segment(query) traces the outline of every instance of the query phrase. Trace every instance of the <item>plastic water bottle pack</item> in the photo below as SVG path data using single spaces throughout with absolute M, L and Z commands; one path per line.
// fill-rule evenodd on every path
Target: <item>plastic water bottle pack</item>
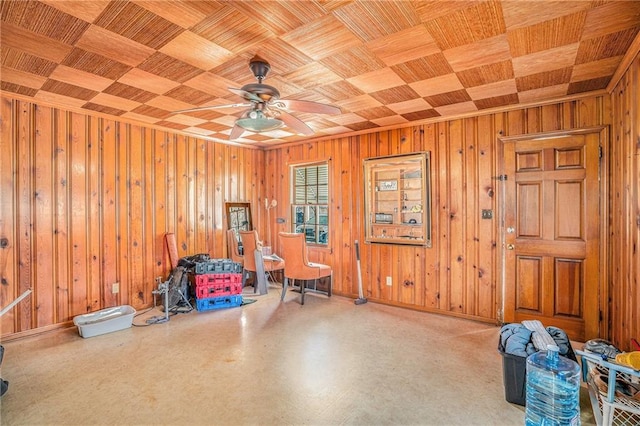
M 580 425 L 580 366 L 574 361 L 559 355 L 557 346 L 549 345 L 546 352 L 541 351 L 528 356 L 526 364 L 526 397 L 525 426 L 547 426 Z

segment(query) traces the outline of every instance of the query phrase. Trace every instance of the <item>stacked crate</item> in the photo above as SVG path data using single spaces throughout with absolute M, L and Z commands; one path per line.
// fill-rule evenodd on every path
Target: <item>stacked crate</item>
M 217 309 L 240 306 L 242 303 L 242 265 L 227 259 L 212 259 L 205 262 L 196 263 L 194 270 L 195 274 L 191 275 L 191 283 L 196 303 L 196 309 L 199 311 L 207 311 Z

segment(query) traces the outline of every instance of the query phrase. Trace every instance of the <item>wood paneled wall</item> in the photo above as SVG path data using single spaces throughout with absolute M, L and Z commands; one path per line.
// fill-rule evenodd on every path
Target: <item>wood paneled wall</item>
M 0 169 L 0 306 L 5 306 L 27 289 L 32 288 L 34 293 L 1 319 L 3 337 L 47 329 L 68 321 L 76 315 L 120 304 L 130 304 L 138 309 L 152 305 L 152 290 L 156 288 L 156 277 L 166 278 L 171 270 L 164 238 L 165 233 L 175 233 L 180 256 L 207 252 L 213 257 L 226 257 L 224 201 L 249 201 L 258 207 L 259 195 L 263 190 L 264 151 L 225 145 L 109 120 L 59 110 L 17 100 L 2 98 L 1 112 Z M 259 209 L 254 211 L 254 221 L 260 227 Z M 119 283 L 119 293 L 112 294 L 112 283 Z
M 608 260 L 610 264 L 611 338 L 623 347 L 639 333 L 638 275 L 640 270 L 639 245 L 638 63 L 637 59 L 613 93 L 554 104 L 342 138 L 308 142 L 263 151 L 225 145 L 95 117 L 63 111 L 2 97 L 0 155 L 0 305 L 4 306 L 29 287 L 35 293 L 0 321 L 3 339 L 65 325 L 75 315 L 109 306 L 128 303 L 138 308 L 149 306 L 156 276 L 166 277 L 170 269 L 163 237 L 168 231 L 176 234 L 180 256 L 205 252 L 214 257 L 226 257 L 224 201 L 251 201 L 255 226 L 263 233 L 262 197 L 279 200 L 272 216 L 272 240 L 277 249 L 277 232 L 290 229 L 288 165 L 329 159 L 331 170 L 331 249 L 313 249 L 310 258 L 334 267 L 334 293 L 356 297 L 357 287 L 354 240 L 360 240 L 365 295 L 372 301 L 495 323 L 501 300 L 497 215 L 501 186 L 497 179 L 497 137 L 606 125 L 611 127 L 610 177 L 611 245 Z M 418 151 L 431 151 L 432 219 L 433 248 L 363 244 L 363 202 L 362 159 Z M 494 210 L 494 220 L 480 219 L 482 208 Z M 120 294 L 111 294 L 112 283 L 120 282 Z M 274 224 L 277 217 L 287 218 L 287 224 Z M 392 276 L 393 286 L 385 286 L 386 276 Z
M 288 230 L 292 218 L 287 210 L 289 181 L 288 165 L 330 159 L 331 184 L 330 250 L 312 250 L 311 259 L 332 265 L 334 270 L 334 290 L 336 294 L 357 296 L 357 285 L 354 240 L 364 241 L 362 162 L 364 158 L 422 151 L 431 151 L 432 221 L 432 248 L 373 244 L 361 244 L 361 261 L 365 296 L 373 301 L 496 323 L 501 305 L 502 284 L 498 261 L 500 253 L 497 215 L 500 204 L 501 184 L 496 178 L 498 167 L 498 137 L 607 125 L 611 124 L 610 96 L 604 95 L 559 103 L 362 135 L 269 149 L 266 155 L 266 195 L 279 199 L 278 216 L 287 217 L 287 224 L 275 227 L 273 231 Z M 494 220 L 481 219 L 482 209 L 493 209 Z M 392 276 L 392 287 L 386 285 L 386 276 Z
M 611 264 L 609 280 L 610 306 L 609 327 L 612 331 L 611 340 L 624 350 L 631 350 L 630 338 L 640 339 L 640 197 L 640 56 L 637 56 L 612 92 L 613 125 L 612 123 L 610 156 L 611 166 L 610 189 L 610 254 Z

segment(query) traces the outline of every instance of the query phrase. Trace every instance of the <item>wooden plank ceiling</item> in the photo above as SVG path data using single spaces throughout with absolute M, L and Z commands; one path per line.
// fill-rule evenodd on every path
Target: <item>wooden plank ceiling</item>
M 640 29 L 640 1 L 332 1 L 192 1 L 21 0 L 1 2 L 2 92 L 54 106 L 114 116 L 120 119 L 226 141 L 234 123 L 245 108 L 221 109 L 173 115 L 179 109 L 243 102 L 241 98 L 226 89 L 256 82 L 247 64 L 256 53 L 272 65 L 265 83 L 278 88 L 283 99 L 302 99 L 337 105 L 343 113 L 335 116 L 294 112 L 316 132 L 315 136 L 338 135 L 463 114 L 522 103 L 542 101 L 605 88 Z M 285 126 L 269 133 L 244 133 L 239 142 L 261 146 L 303 139 Z

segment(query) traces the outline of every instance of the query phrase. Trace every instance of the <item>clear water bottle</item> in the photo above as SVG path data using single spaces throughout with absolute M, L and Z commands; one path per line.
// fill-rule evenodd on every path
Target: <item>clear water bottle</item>
M 525 426 L 545 426 L 580 425 L 580 366 L 574 361 L 559 355 L 559 348 L 554 345 L 548 345 L 547 351 L 541 351 L 528 356 L 526 363 L 526 397 Z

